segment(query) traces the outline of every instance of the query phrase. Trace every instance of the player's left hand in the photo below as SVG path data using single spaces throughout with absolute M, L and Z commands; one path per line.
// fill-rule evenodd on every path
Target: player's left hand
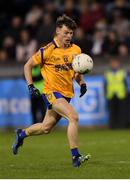
M 87 91 L 87 86 L 84 82 L 82 85 L 81 83 L 80 90 L 80 96 L 78 97 L 82 97 Z

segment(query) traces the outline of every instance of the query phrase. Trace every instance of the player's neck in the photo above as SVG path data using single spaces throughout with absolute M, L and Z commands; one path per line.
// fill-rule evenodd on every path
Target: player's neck
M 61 38 L 56 37 L 58 42 L 59 46 L 60 47 L 64 49 L 65 49 L 71 46 L 69 45 L 71 44 L 63 44 L 63 42 L 59 39 Z

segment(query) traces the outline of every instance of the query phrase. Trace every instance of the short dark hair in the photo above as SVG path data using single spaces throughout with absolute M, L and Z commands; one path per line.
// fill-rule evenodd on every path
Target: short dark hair
M 57 27 L 62 28 L 63 25 L 67 26 L 69 29 L 74 30 L 77 28 L 76 22 L 68 16 L 64 14 L 63 15 L 58 17 L 56 23 L 56 29 Z

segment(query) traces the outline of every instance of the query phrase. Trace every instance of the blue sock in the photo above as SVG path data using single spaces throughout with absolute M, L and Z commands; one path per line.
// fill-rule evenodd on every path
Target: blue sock
M 25 130 L 21 130 L 23 131 L 20 133 L 21 138 L 23 138 L 23 139 L 27 136 Z
M 74 148 L 72 149 L 71 150 L 72 156 L 79 156 L 80 155 L 78 151 L 78 148 Z

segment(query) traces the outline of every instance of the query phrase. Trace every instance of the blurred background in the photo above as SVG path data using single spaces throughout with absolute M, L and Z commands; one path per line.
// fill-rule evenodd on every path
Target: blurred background
M 23 73 L 23 67 L 26 62 L 40 47 L 45 45 L 53 39 L 55 32 L 55 23 L 58 16 L 64 13 L 74 19 L 77 23 L 78 27 L 74 35 L 73 42 L 80 46 L 83 53 L 89 54 L 93 59 L 94 63 L 94 67 L 92 72 L 84 77 L 88 85 L 88 93 L 80 99 L 79 97 L 79 87 L 75 82 L 75 90 L 76 94 L 71 103 L 72 103 L 77 110 L 80 118 L 79 125 L 87 127 L 107 127 L 113 129 L 130 128 L 130 47 L 130 2 L 126 0 L 45 0 L 11 0 L 7 2 L 2 0 L 0 2 L 0 128 L 13 128 L 27 126 L 33 123 L 41 121 L 46 109 L 43 104 L 37 105 L 38 109 L 36 111 L 36 107 L 32 107 L 36 101 L 32 102 L 29 96 L 27 87 Z M 62 126 L 66 126 L 66 122 L 64 119 L 57 125 Z M 38 70 L 34 70 L 34 76 L 40 76 Z M 41 113 L 41 106 L 44 111 Z

